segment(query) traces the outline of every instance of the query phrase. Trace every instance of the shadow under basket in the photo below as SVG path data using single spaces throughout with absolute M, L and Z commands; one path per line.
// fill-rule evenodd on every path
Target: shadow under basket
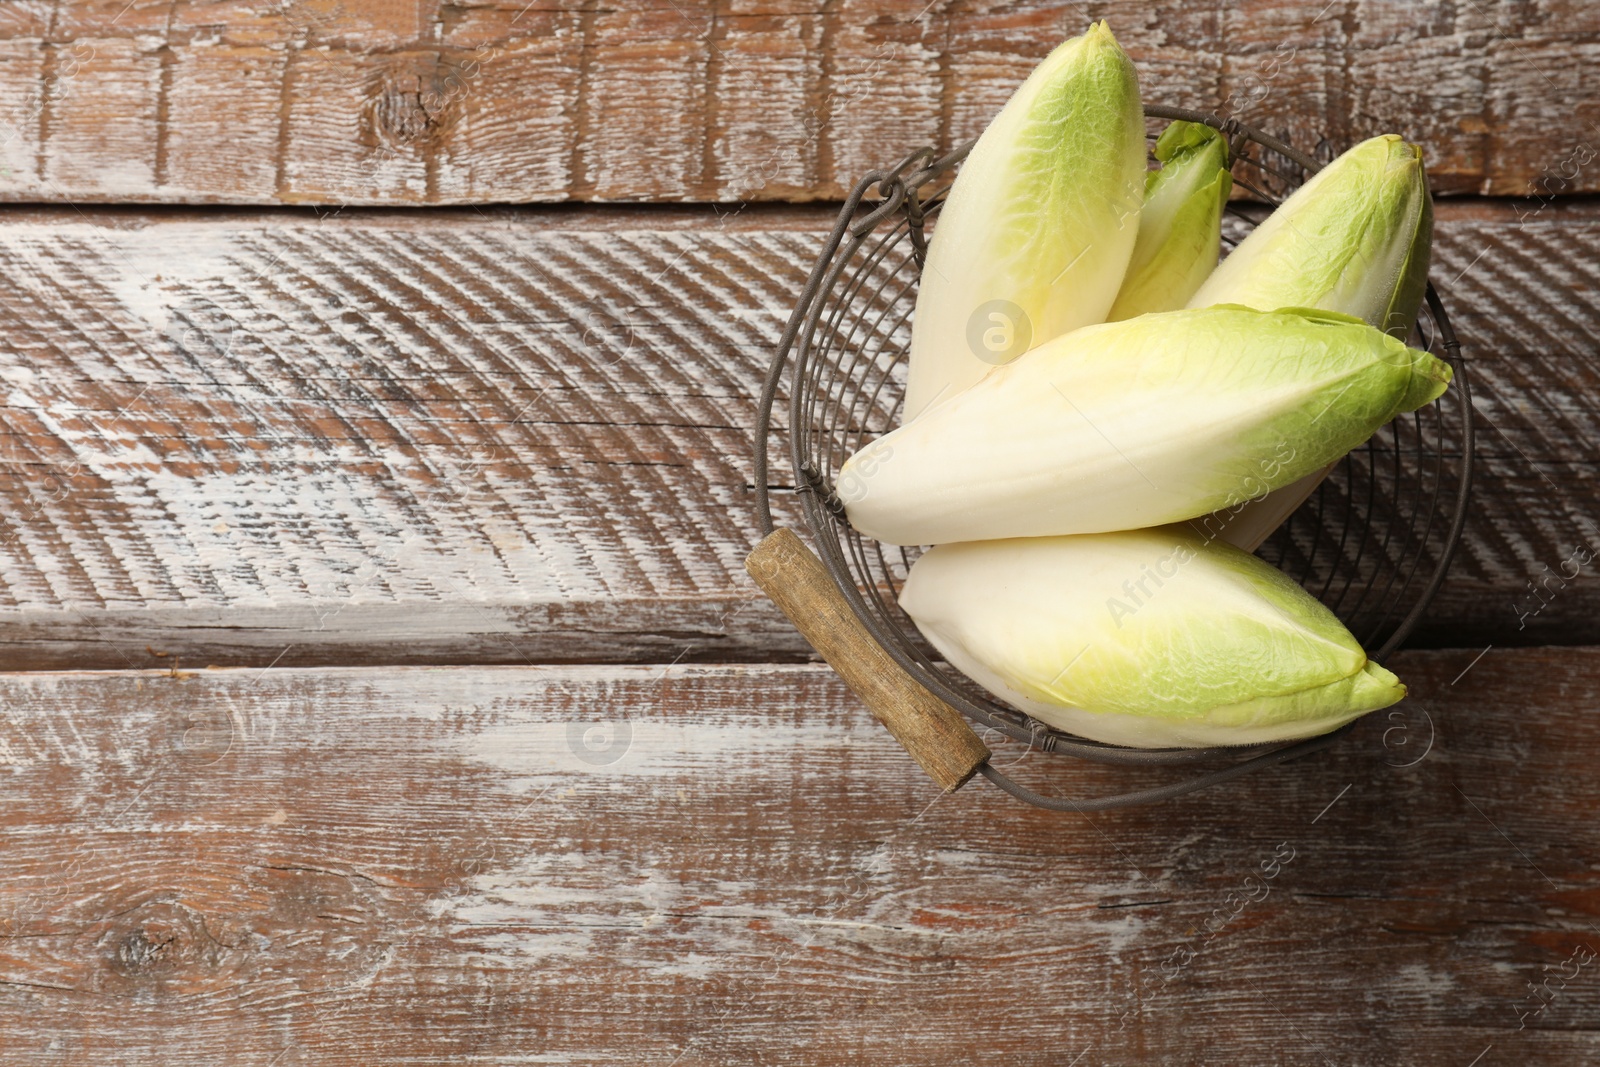
M 815 264 L 770 364 L 757 417 L 754 472 L 762 540 L 746 562 L 754 579 L 943 789 L 954 790 L 978 773 L 1017 798 L 1056 811 L 1094 811 L 1164 800 L 1330 747 L 1356 725 L 1292 743 L 1192 749 L 1132 749 L 1082 739 L 1045 725 L 996 700 L 938 658 L 897 603 L 900 587 L 920 550 L 883 545 L 852 530 L 833 488 L 840 466 L 849 455 L 897 425 L 927 224 L 939 210 L 970 143 L 941 158 L 929 147 L 913 153 L 892 170 L 869 172 L 854 186 Z M 1410 343 L 1448 361 L 1456 377 L 1437 402 L 1393 421 L 1339 463 L 1313 494 L 1255 553 L 1289 575 L 1336 614 L 1380 664 L 1412 631 L 1445 577 L 1467 513 L 1473 457 L 1472 407 L 1466 367 L 1439 295 L 1431 284 Z M 1160 785 L 1091 798 L 1043 796 L 995 769 L 973 723 L 1042 752 L 1113 764 L 1170 767 Z M 1318 159 L 1235 120 L 1154 104 L 1144 109 L 1148 119 L 1205 122 L 1230 138 L 1234 184 L 1274 205 L 1322 166 Z M 795 489 L 816 553 L 788 529 L 774 529 L 769 494 L 769 443 L 786 442 Z M 1260 205 L 1231 204 L 1223 226 L 1224 245 L 1232 248 L 1265 213 Z

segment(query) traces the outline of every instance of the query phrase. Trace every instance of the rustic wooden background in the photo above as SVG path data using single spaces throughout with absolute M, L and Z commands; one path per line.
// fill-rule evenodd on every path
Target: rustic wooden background
M 14 0 L 0 14 L 0 453 L 0 1060 L 8 1064 L 1134 1064 L 1588 1064 L 1600 1059 L 1600 718 L 1600 583 L 1552 577 L 1581 549 L 1600 559 L 1600 294 L 1600 42 L 1600 8 L 1573 2 L 1041 3 L 667 0 L 664 5 L 289 0 Z M 760 370 L 849 181 L 918 145 L 971 137 L 1056 40 L 1103 16 L 1137 59 L 1149 100 L 1216 106 L 1311 145 L 1389 128 L 1423 141 L 1439 199 L 1435 278 L 1466 341 L 1481 432 L 1476 505 L 1451 577 L 1398 669 L 1415 696 L 1326 755 L 1161 807 L 1085 817 L 1026 809 L 981 782 L 943 798 L 753 588 L 741 565 L 754 538 L 749 431 Z M 1157 779 L 1030 755 L 1012 773 L 1040 790 L 1096 794 Z

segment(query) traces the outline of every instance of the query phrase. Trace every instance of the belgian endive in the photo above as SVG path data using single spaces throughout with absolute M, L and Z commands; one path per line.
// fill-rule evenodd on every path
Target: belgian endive
M 1318 735 L 1403 698 L 1406 689 L 1393 674 L 1368 660 L 1359 644 L 1328 610 L 1278 570 L 1238 549 L 1206 540 L 1181 527 L 1107 534 L 978 542 L 933 547 L 913 565 L 899 602 L 946 660 L 995 695 L 1049 725 L 1098 741 L 1142 747 L 1188 747 L 1281 741 Z
M 1404 340 L 1417 314 L 1424 294 L 1431 251 L 1432 209 L 1420 149 L 1396 135 L 1382 135 L 1357 144 L 1309 179 L 1257 227 L 1221 263 L 1187 302 L 1191 309 L 1226 303 L 1270 310 L 1281 307 L 1310 307 L 1352 315 Z
M 916 301 L 903 419 L 909 421 L 935 402 L 943 402 L 1030 347 L 1084 325 L 1103 321 L 1115 298 L 1134 245 L 1145 179 L 1146 152 L 1142 111 L 1134 66 L 1103 22 L 1056 48 L 1026 79 L 986 130 L 961 166 L 947 200 L 937 216 Z
M 1146 313 L 1182 308 L 1217 265 L 1220 246 L 1220 221 L 1232 186 L 1227 143 L 1220 131 L 1208 125 L 1179 120 L 1171 123 L 1158 139 L 1153 153 L 1163 166 L 1148 174 L 1134 252 L 1107 321 L 1117 321 Z
M 1198 517 L 1290 482 L 1342 455 L 1400 412 L 1414 410 L 1441 395 L 1450 379 L 1449 365 L 1347 316 L 1301 309 L 1261 312 L 1239 306 L 1158 313 L 1081 329 L 1038 348 L 861 450 L 844 463 L 835 489 L 853 526 L 870 537 L 900 545 L 1135 529 Z
M 1190 308 L 1230 302 L 1266 310 L 1284 306 L 1313 307 L 1350 314 L 1403 340 L 1416 320 L 1424 294 L 1431 255 L 1432 206 L 1420 149 L 1395 135 L 1382 135 L 1357 144 L 1311 178 L 1238 245 L 1189 300 Z M 1221 537 L 1233 544 L 1252 550 L 1309 496 L 1327 470 L 1319 470 L 1229 515 Z

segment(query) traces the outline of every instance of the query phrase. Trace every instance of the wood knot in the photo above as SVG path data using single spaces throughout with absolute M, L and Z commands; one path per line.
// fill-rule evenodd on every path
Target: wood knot
M 128 935 L 118 946 L 114 960 L 118 970 L 131 977 L 158 971 L 162 968 L 164 959 L 170 970 L 171 961 L 177 953 L 164 956 L 165 951 L 180 940 L 179 931 L 155 927 L 141 927 Z
M 430 107 L 432 100 L 421 74 L 415 74 L 408 78 L 387 74 L 364 110 L 366 141 L 394 148 L 401 148 L 428 142 L 436 138 L 442 125 L 442 112 Z
M 110 967 L 117 975 L 130 980 L 160 982 L 184 975 L 198 965 L 207 963 L 209 938 L 201 921 L 190 909 L 175 901 L 154 901 L 140 907 L 110 931 L 103 941 L 110 950 Z
M 440 56 L 414 53 L 395 57 L 388 66 L 375 71 L 363 112 L 361 138 L 367 146 L 394 149 L 424 146 L 444 138 L 462 113 L 482 71 L 496 53 L 482 45 L 474 51 Z
M 395 939 L 396 911 L 376 884 L 362 876 L 307 866 L 246 867 L 243 878 L 200 876 L 187 867 L 177 876 L 191 883 L 181 896 L 171 888 L 146 891 L 134 903 L 120 898 L 102 898 L 95 909 L 108 916 L 89 925 L 73 941 L 90 951 L 62 962 L 51 981 L 114 995 L 192 996 L 239 988 L 265 979 L 304 991 L 349 987 L 369 981 L 388 962 Z

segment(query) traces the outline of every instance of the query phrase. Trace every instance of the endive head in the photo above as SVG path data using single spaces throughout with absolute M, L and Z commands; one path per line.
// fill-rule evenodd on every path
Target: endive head
M 1148 175 L 1135 247 L 1108 321 L 1117 321 L 1142 314 L 1182 308 L 1216 266 L 1220 247 L 1220 220 L 1232 186 L 1227 143 L 1220 131 L 1206 124 L 1180 121 L 1171 122 L 1158 139 L 1153 153 L 1163 166 Z
M 1056 48 L 1027 78 L 985 130 L 960 168 L 950 194 L 937 216 L 916 303 L 904 414 L 907 421 L 980 379 L 989 370 L 1062 333 L 1103 320 L 1114 299 L 1134 245 L 1145 182 L 1144 121 L 1134 66 L 1103 21 Z
M 1406 690 L 1392 674 L 1368 661 L 1362 648 L 1331 612 L 1280 572 L 1242 551 L 1201 537 L 1185 526 L 1122 533 L 964 543 L 936 546 L 915 563 L 899 601 L 934 646 L 961 670 L 1002 698 L 1048 723 L 1098 740 L 1140 746 L 1238 744 L 1312 736 L 1401 699 Z
M 1187 156 L 1202 152 L 1210 156 L 1214 165 L 1228 166 L 1228 152 L 1226 142 L 1218 129 L 1207 124 L 1174 119 L 1159 136 L 1153 151 L 1158 161 L 1164 163 L 1175 162 Z M 1151 184 L 1161 172 L 1152 172 Z
M 1420 148 L 1391 133 L 1365 140 L 1333 161 L 1288 198 L 1227 257 L 1189 301 L 1190 308 L 1233 302 L 1264 310 L 1292 306 L 1311 307 L 1353 315 L 1397 337 L 1405 338 L 1416 318 L 1424 294 L 1431 252 L 1432 206 Z
M 1295 481 L 1356 448 L 1389 420 L 1442 394 L 1451 377 L 1449 365 L 1348 315 L 1286 308 L 1271 312 L 1221 305 L 1154 314 L 1080 329 L 1040 346 L 852 456 L 842 467 L 837 485 L 850 522 L 862 534 L 897 545 L 1138 529 L 1207 514 Z
M 1037 342 L 1064 332 L 1056 320 L 1066 319 L 1074 326 L 1101 320 L 1114 294 L 1060 293 L 1060 273 L 1085 254 L 1113 248 L 1116 234 L 1128 235 L 1118 263 L 1124 266 L 1137 224 L 1145 173 L 1143 112 L 1134 65 L 1103 21 L 1057 47 L 1032 72 L 982 134 L 958 172 L 952 191 L 936 222 L 930 260 L 950 259 L 939 268 L 952 282 L 945 295 L 974 305 L 997 296 L 1010 296 L 1029 309 Z

